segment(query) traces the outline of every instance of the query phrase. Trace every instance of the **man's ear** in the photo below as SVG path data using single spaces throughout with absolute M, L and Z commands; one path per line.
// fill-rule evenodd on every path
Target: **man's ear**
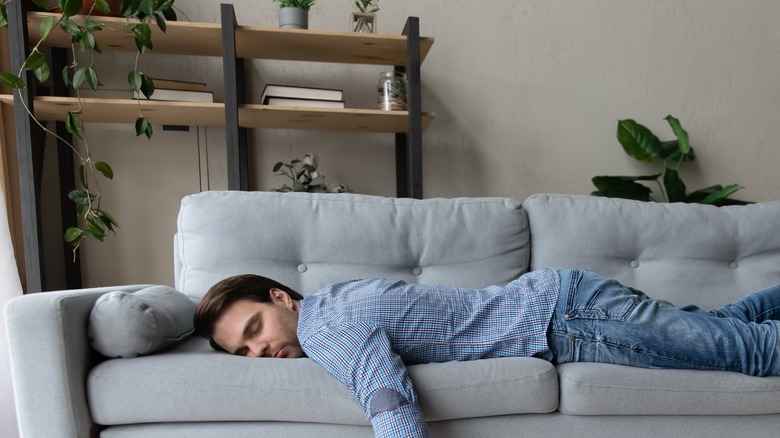
M 286 307 L 291 307 L 293 301 L 289 294 L 281 289 L 275 288 L 271 288 L 269 292 L 270 292 L 270 296 L 273 303 L 285 306 Z

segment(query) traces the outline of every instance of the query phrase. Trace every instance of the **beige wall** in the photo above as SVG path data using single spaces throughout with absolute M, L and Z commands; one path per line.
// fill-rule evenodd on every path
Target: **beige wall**
M 754 201 L 780 200 L 780 180 L 775 169 L 780 159 L 780 82 L 776 76 L 780 68 L 780 3 L 773 0 L 630 0 L 496 0 L 485 2 L 457 0 L 382 0 L 378 24 L 381 33 L 400 33 L 407 15 L 420 16 L 421 33 L 437 39 L 423 66 L 423 108 L 439 114 L 424 136 L 424 191 L 426 197 L 507 196 L 522 199 L 536 192 L 591 193 L 591 176 L 652 173 L 623 154 L 615 138 L 616 120 L 633 117 L 656 131 L 663 140 L 674 138 L 662 118 L 674 113 L 689 132 L 698 157 L 696 164 L 683 168 L 682 175 L 691 188 L 738 182 L 747 187 L 738 197 Z M 118 237 L 103 245 L 85 245 L 85 279 L 89 285 L 141 282 L 172 284 L 171 240 L 180 195 L 200 190 L 199 164 L 191 136 L 161 135 L 151 144 L 135 138 L 131 127 L 91 127 L 90 135 L 108 140 L 93 148 L 96 155 L 120 169 L 117 180 L 103 187 L 117 194 L 106 206 L 123 224 Z M 251 132 L 255 189 L 280 186 L 282 181 L 271 176 L 272 163 L 312 152 L 319 153 L 324 174 L 349 185 L 359 194 L 394 195 L 393 136 L 269 130 Z M 376 78 L 382 67 L 253 61 L 246 70 L 252 81 L 250 101 L 255 102 L 266 82 L 342 88 L 349 107 L 373 107 Z M 205 81 L 222 100 L 220 60 L 179 57 L 145 57 L 141 68 L 154 75 Z M 310 28 L 346 31 L 352 0 L 319 0 L 310 13 Z M 271 1 L 239 0 L 234 2 L 240 24 L 276 26 L 276 7 Z M 211 189 L 225 188 L 223 130 L 209 129 L 207 136 Z M 191 21 L 219 22 L 219 1 L 189 0 L 177 4 Z M 133 64 L 128 57 L 109 55 L 99 62 L 112 65 Z M 110 87 L 121 88 L 124 72 L 115 80 L 101 78 Z
M 424 184 L 426 196 L 508 196 L 522 199 L 535 192 L 591 193 L 590 177 L 600 174 L 638 174 L 647 170 L 623 154 L 614 136 L 617 119 L 634 118 L 654 129 L 663 140 L 674 138 L 663 119 L 669 113 L 678 116 L 690 134 L 698 155 L 696 164 L 683 169 L 683 176 L 692 188 L 736 182 L 748 187 L 740 196 L 755 201 L 780 199 L 780 181 L 774 169 L 780 158 L 780 84 L 776 74 L 780 69 L 780 4 L 771 0 L 736 2 L 729 0 L 655 0 L 635 1 L 605 0 L 501 1 L 479 2 L 458 0 L 381 2 L 379 25 L 382 32 L 399 32 L 407 15 L 419 15 L 423 34 L 437 39 L 423 67 L 423 108 L 440 114 L 424 136 Z M 313 135 L 283 132 L 271 137 L 256 158 L 258 189 L 279 185 L 269 174 L 269 163 L 311 150 L 320 150 L 326 173 L 349 184 L 359 192 L 393 195 L 392 139 L 385 136 L 353 136 Z M 376 68 L 287 64 L 257 62 L 252 66 L 257 92 L 264 82 L 286 81 L 344 88 L 350 105 L 372 107 Z M 311 12 L 311 28 L 344 29 L 351 1 L 320 0 Z M 238 18 L 244 24 L 274 24 L 274 8 L 270 2 L 235 1 Z M 216 20 L 216 6 L 204 1 L 200 19 Z

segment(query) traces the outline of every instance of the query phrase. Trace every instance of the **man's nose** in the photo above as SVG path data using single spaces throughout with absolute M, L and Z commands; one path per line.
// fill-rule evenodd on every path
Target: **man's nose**
M 253 357 L 261 357 L 265 356 L 268 349 L 266 343 L 259 341 L 251 341 L 246 345 L 249 349 L 248 356 Z

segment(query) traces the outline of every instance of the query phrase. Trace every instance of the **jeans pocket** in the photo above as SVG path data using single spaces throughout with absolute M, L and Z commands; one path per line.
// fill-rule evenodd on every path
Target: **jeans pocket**
M 581 281 L 575 293 L 574 299 L 569 300 L 564 319 L 587 319 L 621 321 L 625 321 L 640 302 L 641 297 L 634 289 L 625 286 L 616 281 L 604 278 L 599 281 Z

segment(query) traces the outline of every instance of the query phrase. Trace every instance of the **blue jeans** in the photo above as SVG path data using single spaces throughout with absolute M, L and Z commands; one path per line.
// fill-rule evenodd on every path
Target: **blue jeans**
M 594 273 L 576 270 L 561 272 L 561 290 L 558 303 L 553 315 L 548 336 L 554 362 L 593 362 L 617 364 L 648 368 L 696 369 L 731 371 L 757 376 L 780 375 L 780 357 L 778 345 L 780 338 L 780 285 L 766 289 L 721 308 L 707 312 L 694 306 L 678 308 L 667 302 L 648 298 L 644 293 Z

